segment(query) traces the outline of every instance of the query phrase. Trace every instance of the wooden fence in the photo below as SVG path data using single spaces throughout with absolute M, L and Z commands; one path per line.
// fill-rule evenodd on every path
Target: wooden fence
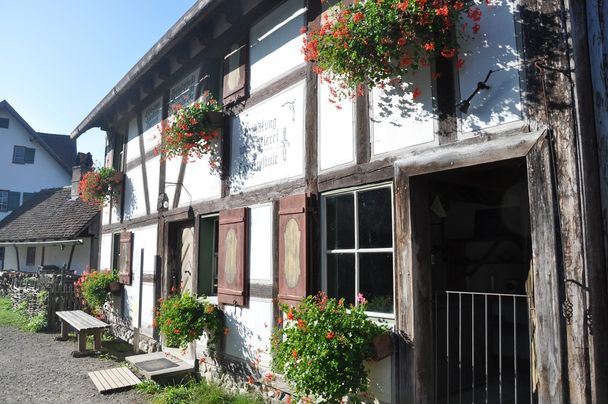
M 81 309 L 81 305 L 80 300 L 76 297 L 74 289 L 74 283 L 77 278 L 76 276 L 67 274 L 41 274 L 19 273 L 12 272 L 0 274 L 0 296 L 10 296 L 13 302 L 14 307 L 22 302 L 27 302 L 27 309 L 30 314 L 35 314 L 46 309 L 49 329 L 58 329 L 59 323 L 55 315 L 56 311 Z M 40 299 L 42 291 L 47 293 L 46 299 Z

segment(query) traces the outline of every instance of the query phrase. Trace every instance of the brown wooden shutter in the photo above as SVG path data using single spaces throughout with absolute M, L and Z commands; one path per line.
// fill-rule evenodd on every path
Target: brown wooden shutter
M 224 304 L 244 306 L 246 302 L 246 282 L 247 238 L 247 208 L 240 208 L 229 210 L 221 211 L 219 215 L 219 241 L 218 274 L 218 303 Z
M 308 244 L 308 228 L 307 224 L 308 198 L 306 194 L 282 197 L 279 204 L 279 302 L 296 305 L 306 296 L 307 290 L 308 256 L 307 248 Z
M 131 285 L 132 281 L 132 258 L 133 236 L 133 232 L 124 231 L 120 233 L 119 253 L 118 272 L 119 278 L 119 282 L 127 285 Z
M 247 59 L 248 41 L 244 41 L 239 45 L 232 46 L 234 50 L 224 57 L 223 70 L 224 74 L 223 79 L 223 103 L 225 106 L 235 102 L 240 99 L 245 97 L 247 93 L 247 76 L 248 72 L 247 65 Z

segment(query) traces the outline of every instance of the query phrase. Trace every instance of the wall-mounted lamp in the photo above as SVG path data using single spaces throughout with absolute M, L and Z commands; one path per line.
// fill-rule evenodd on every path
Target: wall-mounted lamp
M 489 90 L 490 86 L 486 84 L 490 77 L 494 72 L 502 70 L 503 69 L 497 70 L 490 70 L 485 77 L 484 81 L 479 81 L 476 88 L 473 92 L 467 99 L 463 100 L 456 104 L 456 106 L 461 113 L 467 114 L 470 104 L 471 100 L 476 96 L 479 91 L 484 90 Z
M 160 211 L 164 211 L 168 210 L 169 206 L 169 202 L 167 194 L 163 192 L 158 196 L 157 205 L 157 210 Z

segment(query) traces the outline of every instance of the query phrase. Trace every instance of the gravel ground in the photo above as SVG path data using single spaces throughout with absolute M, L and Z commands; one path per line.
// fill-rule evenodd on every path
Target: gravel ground
M 99 370 L 119 366 L 116 362 L 93 357 L 73 358 L 70 353 L 77 349 L 75 340 L 61 341 L 53 340 L 59 334 L 39 334 L 22 332 L 10 327 L 0 327 L 0 403 L 68 403 L 72 404 L 103 403 L 125 404 L 130 403 L 146 403 L 146 396 L 133 389 L 111 394 L 100 394 L 88 376 L 89 371 Z

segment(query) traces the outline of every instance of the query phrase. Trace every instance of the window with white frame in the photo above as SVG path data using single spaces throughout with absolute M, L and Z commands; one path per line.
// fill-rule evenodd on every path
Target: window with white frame
M 0 190 L 0 212 L 4 212 L 8 211 L 8 209 L 9 191 L 5 190 Z
M 219 215 L 215 214 L 201 217 L 200 220 L 199 241 L 198 245 L 199 249 L 198 262 L 198 294 L 208 296 L 217 296 L 218 282 L 218 243 L 219 221 Z
M 392 316 L 394 311 L 393 296 L 393 227 L 392 186 L 388 184 L 379 186 L 355 189 L 325 194 L 322 198 L 322 229 L 323 287 L 329 297 L 344 298 L 347 304 L 357 304 L 361 297 L 368 301 L 367 311 L 382 316 Z

